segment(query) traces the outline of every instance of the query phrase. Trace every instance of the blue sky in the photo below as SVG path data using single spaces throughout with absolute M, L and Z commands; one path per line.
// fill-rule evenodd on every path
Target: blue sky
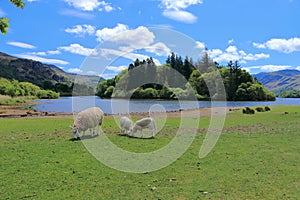
M 152 56 L 157 64 L 163 63 L 167 55 L 173 51 L 183 56 L 191 56 L 195 59 L 200 59 L 189 54 L 193 54 L 193 49 L 198 51 L 201 58 L 201 52 L 206 46 L 212 59 L 224 65 L 230 60 L 238 60 L 244 69 L 248 70 L 252 74 L 261 72 L 274 71 L 284 69 L 300 69 L 300 28 L 299 24 L 300 14 L 300 0 L 127 0 L 123 1 L 111 0 L 25 0 L 26 5 L 24 9 L 18 9 L 6 0 L 0 4 L 0 17 L 10 17 L 10 27 L 8 33 L 0 36 L 0 51 L 16 56 L 35 60 L 56 65 L 66 71 L 87 74 L 100 74 L 107 78 L 112 77 L 137 58 L 143 59 L 148 56 Z M 98 58 L 93 64 L 89 62 L 91 57 Z M 88 64 L 90 69 L 84 69 Z

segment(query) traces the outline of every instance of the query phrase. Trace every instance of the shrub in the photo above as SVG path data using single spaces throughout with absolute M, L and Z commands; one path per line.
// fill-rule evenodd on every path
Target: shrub
M 266 110 L 262 107 L 257 107 L 255 110 L 258 112 L 264 112 Z
M 270 107 L 266 106 L 265 107 L 265 111 L 270 111 L 271 110 Z
M 248 107 L 247 107 L 241 111 L 243 112 L 241 113 L 246 114 L 254 114 L 255 112 L 255 110 Z

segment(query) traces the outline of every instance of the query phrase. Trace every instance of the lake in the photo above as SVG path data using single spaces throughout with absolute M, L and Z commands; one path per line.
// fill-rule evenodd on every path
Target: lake
M 140 112 L 156 112 L 173 111 L 199 108 L 210 107 L 216 107 L 225 106 L 234 107 L 257 106 L 286 105 L 296 105 L 300 106 L 300 98 L 277 98 L 276 101 L 266 102 L 234 102 L 230 101 L 224 102 L 197 101 L 178 101 L 156 100 L 129 100 L 116 99 L 112 100 L 108 99 L 101 99 L 95 96 L 84 96 L 80 97 L 62 97 L 58 99 L 50 100 L 34 100 L 40 103 L 33 107 L 34 109 L 46 112 L 54 112 L 63 113 L 78 112 L 84 109 L 94 106 L 100 107 L 104 113 L 109 114 L 122 114 Z

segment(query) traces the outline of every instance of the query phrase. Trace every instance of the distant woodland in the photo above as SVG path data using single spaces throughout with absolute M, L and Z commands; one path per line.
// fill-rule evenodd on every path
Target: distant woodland
M 157 67 L 151 58 L 143 60 L 136 59 L 134 63 L 129 64 L 128 69 L 121 72 L 113 78 L 102 81 L 98 84 L 97 95 L 102 98 L 118 98 L 129 97 L 133 99 L 193 99 L 194 96 L 199 100 L 208 100 L 212 99 L 217 100 L 219 99 L 233 101 L 275 101 L 275 94 L 267 90 L 257 79 L 252 77 L 248 72 L 242 69 L 240 64 L 236 61 L 234 62 L 230 61 L 226 66 L 221 66 L 210 59 L 207 53 L 204 53 L 200 61 L 195 62 L 187 56 L 184 59 L 173 52 L 166 60 L 165 64 Z M 134 82 L 141 82 L 148 79 L 154 83 L 149 83 L 134 87 Z M 222 91 L 222 87 L 216 80 L 221 76 L 224 85 L 225 95 Z M 190 84 L 182 84 L 181 78 L 183 78 Z M 114 90 L 117 84 L 118 89 Z M 120 84 L 123 89 L 119 88 Z
M 28 96 L 37 98 L 42 99 L 54 99 L 59 98 L 59 93 L 55 92 L 51 90 L 44 90 L 37 86 L 29 82 L 20 82 L 16 80 L 12 80 L 12 81 L 9 80 L 4 78 L 0 78 L 0 94 L 3 95 L 7 95 L 13 97 L 21 97 Z

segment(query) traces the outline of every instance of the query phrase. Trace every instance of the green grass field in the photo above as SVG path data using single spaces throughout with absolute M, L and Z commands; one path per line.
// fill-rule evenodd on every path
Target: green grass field
M 138 174 L 121 172 L 107 167 L 94 158 L 87 150 L 81 141 L 72 141 L 69 127 L 72 123 L 73 119 L 55 118 L 30 118 L 0 119 L 0 164 L 0 199 L 295 199 L 299 198 L 300 174 L 300 107 L 281 106 L 279 107 L 271 107 L 271 112 L 257 113 L 253 115 L 244 115 L 239 111 L 228 115 L 223 132 L 217 144 L 207 157 L 199 159 L 199 150 L 206 133 L 204 130 L 209 122 L 209 118 L 201 117 L 200 122 L 200 128 L 195 139 L 187 151 L 178 160 L 167 167 L 153 172 Z M 133 152 L 145 152 L 161 148 L 173 138 L 177 129 L 180 119 L 172 118 L 167 120 L 165 128 L 153 139 L 146 140 L 134 139 L 114 134 L 108 134 L 109 139 L 118 146 Z M 118 127 L 115 123 L 113 118 L 106 118 L 103 125 L 103 130 L 107 133 L 118 133 Z

